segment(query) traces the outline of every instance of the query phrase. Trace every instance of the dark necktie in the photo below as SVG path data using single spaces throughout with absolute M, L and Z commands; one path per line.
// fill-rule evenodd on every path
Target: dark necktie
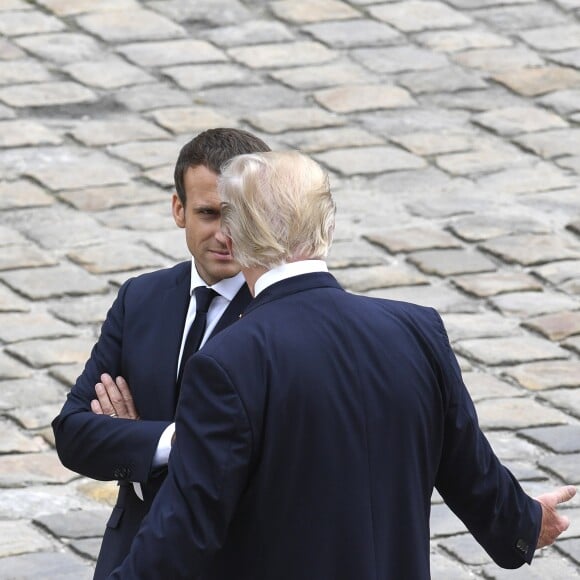
M 218 293 L 214 290 L 205 286 L 195 287 L 194 291 L 196 302 L 196 312 L 194 320 L 186 338 L 177 380 L 177 385 L 180 386 L 183 374 L 183 370 L 188 359 L 191 356 L 198 350 L 206 329 L 206 325 L 207 313 L 212 300 Z

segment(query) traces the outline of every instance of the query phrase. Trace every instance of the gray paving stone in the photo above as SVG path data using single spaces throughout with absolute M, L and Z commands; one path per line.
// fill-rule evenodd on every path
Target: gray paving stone
M 62 138 L 60 134 L 51 130 L 41 123 L 33 121 L 10 120 L 8 121 L 0 122 L 0 147 L 13 147 L 33 145 L 52 144 L 62 144 Z
M 450 63 L 447 57 L 439 53 L 434 52 L 430 50 L 412 46 L 406 46 L 401 46 L 382 48 L 364 48 L 352 51 L 350 56 L 372 71 L 384 74 L 390 74 L 411 71 L 432 70 L 445 67 Z
M 531 266 L 557 260 L 580 258 L 580 248 L 574 248 L 564 239 L 555 235 L 519 234 L 509 236 L 503 236 L 486 241 L 480 245 L 482 249 L 509 263 L 515 263 L 526 266 Z
M 325 87 L 341 85 L 366 84 L 373 80 L 371 74 L 358 64 L 347 61 L 338 60 L 329 64 L 325 64 L 305 67 L 296 67 L 287 69 L 277 70 L 270 73 L 273 78 L 290 87 L 297 89 L 317 89 Z
M 556 475 L 565 482 L 572 484 L 580 484 L 580 453 L 573 453 L 575 454 L 555 455 L 547 456 L 539 460 L 540 466 Z
M 167 41 L 131 43 L 117 48 L 117 50 L 135 64 L 144 67 L 168 67 L 173 65 L 199 63 L 228 61 L 224 52 L 206 41 L 190 39 L 179 39 Z
M 69 543 L 70 547 L 81 556 L 88 557 L 96 561 L 99 553 L 102 541 L 101 538 L 85 538 L 87 539 L 74 540 Z
M 352 127 L 338 127 L 334 128 L 322 129 L 304 131 L 288 132 L 281 137 L 284 142 L 292 147 L 300 150 L 306 153 L 315 153 L 337 148 L 348 148 L 362 146 L 366 146 L 381 145 L 386 144 L 383 139 L 372 134 L 363 129 Z
M 486 240 L 512 233 L 526 232 L 533 233 L 547 233 L 548 230 L 546 225 L 532 219 L 526 217 L 510 216 L 503 217 L 496 214 L 480 214 L 455 218 L 449 224 L 449 229 L 456 235 L 462 239 L 470 242 Z
M 466 564 L 479 566 L 490 563 L 492 561 L 485 551 L 476 541 L 471 534 L 462 534 L 455 536 L 439 540 L 438 545 L 455 558 Z
M 96 146 L 111 145 L 136 141 L 143 141 L 155 139 L 169 139 L 170 135 L 165 131 L 154 124 L 144 120 L 125 115 L 123 118 L 113 118 L 101 120 L 85 120 L 75 126 L 71 133 L 74 138 L 89 147 Z
M 510 107 L 497 109 L 480 114 L 473 117 L 473 121 L 478 124 L 493 130 L 501 135 L 508 136 L 545 130 L 566 127 L 567 123 L 559 116 L 539 108 L 529 107 Z
M 108 295 L 98 295 L 96 296 L 82 297 L 72 300 L 56 304 L 49 309 L 58 318 L 73 325 L 99 324 L 103 322 L 106 314 L 112 302 L 112 297 Z
M 576 295 L 580 295 L 580 281 L 579 279 L 575 279 L 567 282 L 563 285 L 562 290 L 567 293 L 569 294 Z
M 387 45 L 401 42 L 403 38 L 399 32 L 387 24 L 378 22 L 370 19 L 362 19 L 350 20 L 345 21 L 325 22 L 310 25 L 302 27 L 302 30 L 311 35 L 318 40 L 334 48 L 349 48 L 361 46 Z
M 314 96 L 317 102 L 332 111 L 340 113 L 348 113 L 379 109 L 411 107 L 417 104 L 408 92 L 400 87 L 384 85 L 355 84 L 321 90 L 316 92 Z
M 14 228 L 0 225 L 0 247 L 19 245 L 24 245 L 28 240 L 23 236 Z
M 0 61 L 14 60 L 18 59 L 22 59 L 26 56 L 25 52 L 20 49 L 12 42 L 4 38 L 0 38 Z
M 317 22 L 327 20 L 334 20 L 349 19 L 359 17 L 360 13 L 345 2 L 338 0 L 279 0 L 270 4 L 270 7 L 276 16 L 283 20 L 293 23 L 300 23 Z
M 59 16 L 71 16 L 91 12 L 99 12 L 103 11 L 124 9 L 137 8 L 139 4 L 134 0 L 99 0 L 98 4 L 91 0 L 77 0 L 72 4 L 67 0 L 37 0 L 36 3 L 44 7 Z
M 542 334 L 551 340 L 558 341 L 568 338 L 571 336 L 580 334 L 580 312 L 561 311 L 556 313 L 550 314 L 527 320 L 523 325 Z M 580 366 L 577 370 L 580 371 Z
M 28 484 L 33 483 L 44 483 L 61 484 L 66 483 L 79 476 L 63 467 L 54 451 L 49 452 L 8 455 L 4 455 L 0 456 L 0 487 L 24 487 Z
M 126 107 L 130 110 L 140 112 L 171 107 L 178 107 L 190 105 L 192 101 L 190 97 L 182 91 L 175 88 L 159 83 L 152 85 L 139 85 L 116 91 L 113 97 L 119 104 Z
M 420 269 L 422 272 L 443 277 L 462 274 L 485 272 L 492 272 L 496 270 L 496 265 L 490 260 L 480 253 L 468 250 L 460 249 L 449 249 L 447 250 L 428 250 L 415 252 L 408 257 L 409 261 Z
M 553 452 L 558 453 L 576 453 L 580 452 L 580 425 L 563 425 L 559 426 L 549 427 L 522 430 L 518 433 L 531 441 L 541 445 Z
M 183 261 L 189 259 L 190 254 L 185 243 L 185 235 L 183 230 L 179 229 L 175 229 L 172 231 L 154 232 L 148 233 L 143 242 L 153 250 L 175 261 Z
M 165 260 L 145 247 L 135 244 L 123 244 L 123 252 L 119 252 L 119 244 L 113 243 L 106 243 L 85 248 L 77 248 L 66 255 L 75 263 L 81 266 L 88 272 L 92 274 L 98 274 L 136 270 L 146 268 L 158 268 L 164 266 Z M 0 329 L 0 338 L 2 332 Z
M 448 0 L 448 3 L 454 7 L 460 9 L 464 9 L 468 10 L 487 7 L 492 7 L 501 6 L 507 4 L 512 5 L 523 4 L 527 4 L 529 0 L 510 0 L 507 2 L 504 0 Z
M 533 291 L 542 289 L 542 285 L 534 278 L 527 274 L 519 272 L 506 272 L 496 271 L 494 272 L 456 277 L 453 279 L 453 283 L 462 290 L 477 297 L 482 298 L 515 291 Z
M 50 578 L 57 578 L 61 580 L 90 580 L 93 575 L 93 570 L 87 563 L 80 558 L 67 553 L 53 552 L 43 552 L 35 554 L 29 554 L 18 556 L 2 558 L 2 569 L 0 573 L 0 580 L 22 580 L 39 577 Z
M 117 207 L 139 205 L 166 200 L 169 205 L 170 199 L 168 193 L 157 188 L 145 186 L 137 187 L 133 182 L 129 185 L 86 189 L 62 192 L 59 197 L 76 208 L 83 211 L 99 211 Z M 127 156 L 136 157 L 128 160 L 138 164 L 136 149 L 132 144 L 128 144 L 118 151 L 114 147 L 112 153 L 122 153 Z M 152 163 L 153 159 L 149 160 L 146 150 L 139 163 Z M 169 146 L 174 147 L 174 143 L 162 142 Z M 139 144 L 146 148 L 147 144 Z M 165 149 L 161 145 L 159 149 Z
M 237 23 L 231 26 L 223 26 L 210 30 L 205 33 L 205 37 L 217 45 L 225 47 L 258 44 L 264 44 L 294 40 L 292 32 L 282 23 L 265 20 L 249 20 L 251 21 Z
M 517 69 L 541 66 L 546 62 L 533 51 L 522 46 L 510 47 L 488 48 L 474 49 L 457 53 L 452 56 L 453 61 L 462 66 L 483 71 L 487 73 L 495 73 Z
M 548 407 L 528 398 L 517 397 L 513 398 L 486 400 L 477 403 L 477 412 L 482 429 L 522 429 L 526 428 L 569 423 L 569 418 L 566 414 Z
M 88 356 L 89 352 L 87 349 L 87 355 L 81 364 L 79 361 L 75 364 L 65 364 L 52 366 L 49 370 L 49 375 L 64 384 L 69 388 L 76 382 L 76 380 L 80 375 L 83 370 L 85 361 Z
M 48 81 L 53 79 L 52 75 L 44 65 L 30 59 L 4 61 L 0 61 L 0 85 L 7 85 L 36 82 Z
M 558 113 L 562 115 L 568 115 L 580 111 L 580 90 L 573 90 L 562 90 L 552 92 L 538 99 L 537 102 L 542 105 L 552 108 Z
M 3 351 L 0 351 L 0 380 L 4 381 L 12 379 L 22 379 L 30 377 L 32 373 L 29 368 L 28 368 Z
M 532 97 L 543 95 L 557 90 L 570 89 L 580 85 L 580 72 L 570 68 L 554 66 L 541 67 L 501 72 L 493 75 L 493 79 L 509 88 L 513 91 L 523 96 Z
M 188 90 L 197 90 L 216 86 L 235 85 L 246 85 L 256 81 L 252 72 L 241 66 L 233 64 L 209 64 L 205 65 L 192 65 L 163 68 L 163 73 L 171 78 L 181 87 Z
M 132 163 L 142 168 L 147 168 L 156 167 L 173 163 L 177 159 L 180 148 L 180 144 L 172 140 L 163 141 L 161 140 L 147 140 L 124 143 L 119 145 L 112 145 L 106 148 L 108 153 Z M 163 199 L 169 199 L 169 196 L 152 188 L 148 188 L 148 193 L 152 201 L 159 201 Z M 135 193 L 135 185 L 124 188 L 124 189 Z M 141 190 L 139 190 L 140 203 L 146 201 L 141 196 Z M 108 189 L 112 190 L 114 188 L 102 188 L 101 191 Z M 122 190 L 123 188 L 116 188 L 118 190 Z
M 154 78 L 138 67 L 132 65 L 116 57 L 106 57 L 99 60 L 92 60 L 89 62 L 79 62 L 67 65 L 63 67 L 64 71 L 76 80 L 83 84 L 100 89 L 110 90 L 133 85 L 153 82 Z
M 39 187 L 31 182 L 20 180 L 18 181 L 0 182 L 0 210 L 34 207 L 49 206 L 55 203 L 54 198 L 46 193 Z
M 483 572 L 488 579 L 493 580 L 545 580 L 549 578 L 551 580 L 569 580 L 577 576 L 577 569 L 553 548 L 549 548 L 547 554 L 541 553 L 540 557 L 536 556 L 533 561 L 531 566 L 524 566 L 516 570 L 508 570 L 502 569 L 494 564 L 483 567 Z
M 512 315 L 527 318 L 538 315 L 558 312 L 564 310 L 572 310 L 578 307 L 578 302 L 562 294 L 549 291 L 542 292 L 515 292 L 507 294 L 495 296 L 489 299 L 490 303 L 502 313 L 506 315 Z
M 566 351 L 547 341 L 533 336 L 515 336 L 511 337 L 488 338 L 463 340 L 457 343 L 455 347 L 459 353 L 466 357 L 491 366 L 502 365 L 508 365 L 543 360 L 567 358 L 569 356 Z
M 495 312 L 489 312 L 487 311 L 474 314 L 445 314 L 443 318 L 448 334 L 452 342 L 463 339 L 474 338 L 498 337 L 519 334 L 519 322 L 502 316 Z
M 99 293 L 107 291 L 107 285 L 87 273 L 82 269 L 74 266 L 63 265 L 53 267 L 4 272 L 0 277 L 6 284 L 19 293 L 33 300 L 39 300 L 51 297 L 70 295 L 81 295 Z
M 528 102 L 523 98 L 516 95 L 499 85 L 483 89 L 467 90 L 454 93 L 443 91 L 432 94 L 425 94 L 420 97 L 421 103 L 425 106 L 443 107 L 448 110 L 463 110 L 477 112 L 485 111 L 496 107 L 499 101 L 505 106 L 518 105 Z
M 539 394 L 542 399 L 547 401 L 556 408 L 563 410 L 567 413 L 576 417 L 576 418 L 580 418 L 580 389 L 575 389 L 563 388 L 546 391 L 541 391 Z
M 519 35 L 525 42 L 536 50 L 545 51 L 557 51 L 580 47 L 580 26 L 576 24 L 554 27 L 552 26 L 543 28 L 528 30 Z
M 442 286 L 426 285 L 412 286 L 383 289 L 369 291 L 368 294 L 376 297 L 413 303 L 434 308 L 441 314 L 452 313 L 472 313 L 477 311 L 477 304 L 454 290 Z
M 205 25 L 208 23 L 220 25 L 241 22 L 250 18 L 251 14 L 238 0 L 196 0 L 196 2 L 191 2 L 188 0 L 162 0 L 158 1 L 149 2 L 148 6 L 176 21 L 185 23 L 194 22 L 200 22 Z
M 24 379 L 19 379 L 3 380 L 0 384 L 0 409 L 5 410 L 28 406 L 32 400 L 37 404 L 41 405 L 57 403 L 63 404 L 65 395 L 62 385 L 57 382 L 52 378 L 45 375 L 40 375 L 36 374 L 34 380 Z
M 24 11 L 4 12 L 0 24 L 0 34 L 8 37 L 47 32 L 64 30 L 65 25 L 53 16 L 44 14 L 39 11 L 33 10 L 22 10 Z
M 141 208 L 137 213 L 134 207 L 117 208 L 114 210 L 105 211 L 95 214 L 96 219 L 105 227 L 120 230 L 122 234 L 127 230 L 139 230 L 148 231 L 173 230 L 175 227 L 175 223 L 171 214 L 169 204 L 164 203 L 160 204 L 150 204 Z
M 42 368 L 53 365 L 62 364 L 70 364 L 84 362 L 94 343 L 93 337 L 77 337 L 73 338 L 59 338 L 48 341 L 38 340 L 25 341 L 13 344 L 6 348 L 7 352 L 26 362 L 26 364 L 35 368 Z
M 42 266 L 50 266 L 58 264 L 58 261 L 49 254 L 40 250 L 29 243 L 26 245 L 12 245 L 9 252 L 3 252 L 0 256 L 0 271 L 35 267 Z
M 505 374 L 513 378 L 521 385 L 527 389 L 534 391 L 564 387 L 577 388 L 580 384 L 580 363 L 576 360 L 562 360 L 558 361 L 549 361 L 529 363 L 506 370 Z
M 567 22 L 566 17 L 556 8 L 545 3 L 538 3 L 534 2 L 520 5 L 495 6 L 471 12 L 472 16 L 487 23 L 494 29 L 507 33 L 518 33 L 524 30 L 547 26 L 563 24 Z
M 555 161 L 558 166 L 566 169 L 570 169 L 576 173 L 580 175 L 580 156 L 573 157 L 569 157 L 561 158 Z M 571 119 L 574 120 L 574 118 Z
M 461 244 L 451 234 L 432 226 L 410 226 L 403 228 L 391 228 L 385 233 L 370 234 L 365 236 L 367 240 L 384 248 L 392 254 L 400 252 L 413 252 L 419 250 L 426 250 L 460 248 Z
M 149 41 L 184 37 L 186 33 L 182 27 L 161 15 L 151 11 L 142 9 L 126 10 L 117 10 L 109 12 L 95 13 L 79 16 L 76 21 L 80 27 L 108 42 L 129 42 L 143 40 Z
M 427 279 L 416 271 L 397 264 L 381 266 L 374 266 L 362 268 L 350 268 L 338 270 L 333 272 L 341 285 L 354 292 L 364 292 L 368 290 L 379 288 L 386 288 L 396 286 L 410 286 L 428 283 Z
M 314 41 L 298 41 L 290 43 L 279 43 L 231 48 L 227 51 L 229 56 L 235 60 L 253 69 L 271 68 L 293 66 L 320 64 L 332 60 L 336 55 L 334 51 L 330 50 L 322 44 Z
M 471 25 L 473 22 L 471 18 L 451 8 L 442 2 L 434 1 L 409 0 L 403 4 L 399 2 L 392 4 L 382 4 L 368 9 L 372 16 L 387 23 L 404 32 L 416 32 L 441 28 L 445 29 Z
M 580 337 L 576 336 L 571 338 L 564 341 L 563 340 L 562 346 L 563 346 L 579 354 L 580 354 Z
M 465 194 L 470 190 L 471 182 L 464 180 L 456 180 L 460 185 L 455 189 L 453 181 L 444 182 L 441 187 L 440 195 L 432 199 L 426 198 L 415 201 L 411 201 L 405 205 L 412 215 L 429 219 L 438 218 L 449 218 L 473 213 L 483 211 L 484 207 L 480 201 L 475 199 L 469 199 Z
M 19 108 L 32 107 L 62 106 L 66 105 L 84 103 L 82 104 L 94 103 L 97 99 L 97 95 L 89 89 L 77 83 L 64 81 L 66 82 L 23 84 L 15 86 L 0 88 L 0 100 L 10 106 Z
M 88 35 L 71 32 L 65 32 L 61 33 L 37 34 L 15 39 L 15 43 L 22 48 L 40 58 L 55 62 L 61 64 L 66 64 L 90 59 L 96 57 L 100 52 L 101 48 L 94 38 Z
M 5 420 L 0 420 L 0 453 L 4 454 L 11 453 L 27 453 L 43 451 L 47 449 L 47 445 L 42 438 L 37 436 L 33 437 L 25 434 L 13 423 Z M 0 555 L 2 549 L 0 546 Z M 0 525 L 3 523 L 0 520 Z
M 527 135 L 516 138 L 516 141 L 526 148 L 545 158 L 552 158 L 563 155 L 572 155 L 578 152 L 580 144 L 580 128 L 570 128 L 568 129 L 559 129 L 548 131 L 533 135 Z
M 554 53 L 549 53 L 549 60 L 550 60 L 556 63 L 567 67 L 571 67 L 576 69 L 580 68 L 580 48 L 572 50 Z
M 524 396 L 516 387 L 498 379 L 492 375 L 484 373 L 471 371 L 463 373 L 463 380 L 473 400 L 476 402 L 487 399 Z
M 449 558 L 438 553 L 431 553 L 430 564 L 432 578 L 444 578 L 447 580 L 468 580 L 476 577 L 473 573 L 467 570 L 462 566 Z
M 345 175 L 370 174 L 409 169 L 425 168 L 426 162 L 421 158 L 392 147 L 384 146 L 375 147 L 366 147 L 339 149 L 319 154 L 315 156 L 318 161 L 326 165 L 331 169 Z
M 230 117 L 228 117 L 209 107 L 171 107 L 173 108 L 160 109 L 151 113 L 156 122 L 173 133 L 178 134 L 186 133 L 193 134 L 210 128 L 224 126 L 235 126 L 237 123 Z
M 273 109 L 256 113 L 247 117 L 245 120 L 257 129 L 270 133 L 281 133 L 290 130 L 296 130 L 312 128 L 323 128 L 342 125 L 345 123 L 345 119 L 316 107 L 310 107 L 308 108 L 293 108 Z
M 18 408 L 8 411 L 7 415 L 28 430 L 37 430 L 41 428 L 50 428 L 51 423 L 62 407 L 62 401 L 54 404 L 44 405 L 29 406 L 22 408 Z
M 453 53 L 459 51 L 471 49 L 495 48 L 511 46 L 512 42 L 504 36 L 496 34 L 489 30 L 475 28 L 471 29 L 449 30 L 421 33 L 415 37 L 422 44 L 436 51 Z
M 344 242 L 338 241 L 333 244 L 329 252 L 328 259 L 328 266 L 332 269 L 384 265 L 387 261 L 386 256 L 378 249 L 361 240 Z
M 146 180 L 164 189 L 169 190 L 174 186 L 174 181 L 173 176 L 175 163 L 171 163 L 160 167 L 153 168 L 143 172 L 142 176 Z
M 431 505 L 430 529 L 432 539 L 433 538 L 452 536 L 468 531 L 463 523 L 450 509 L 447 505 L 443 504 Z
M 493 450 L 502 462 L 509 462 L 511 466 L 517 461 L 524 462 L 528 464 L 533 463 L 543 452 L 537 446 L 522 438 L 514 436 L 513 432 L 509 431 L 491 431 L 485 434 Z M 538 479 L 545 479 L 545 475 L 543 475 Z
M 9 343 L 36 338 L 50 338 L 66 336 L 75 336 L 79 332 L 73 327 L 57 320 L 53 317 L 43 312 L 35 312 L 33 313 L 5 313 L 0 315 L 0 339 L 5 343 Z
M 55 513 L 38 517 L 34 519 L 34 523 L 45 529 L 53 535 L 57 537 L 62 537 L 78 539 L 94 537 L 102 535 L 107 521 L 111 512 L 107 509 L 101 509 L 99 510 L 72 510 L 65 513 Z
M 436 132 L 415 132 L 407 134 L 393 136 L 391 140 L 396 143 L 415 154 L 423 156 L 465 151 L 473 149 L 477 142 L 479 136 L 466 132 L 459 131 L 455 133 L 451 132 L 446 133 Z
M 53 548 L 52 543 L 36 530 L 26 521 L 0 521 L 0 533 L 3 539 L 0 548 L 0 558 L 4 558 L 8 556 L 15 556 L 22 554 L 50 550 Z
M 448 92 L 453 93 L 459 91 L 482 89 L 486 88 L 487 84 L 478 74 L 471 71 L 467 71 L 455 65 L 452 65 L 447 67 L 434 70 L 406 73 L 399 76 L 399 83 L 410 90 L 414 95 L 418 95 L 431 93 Z

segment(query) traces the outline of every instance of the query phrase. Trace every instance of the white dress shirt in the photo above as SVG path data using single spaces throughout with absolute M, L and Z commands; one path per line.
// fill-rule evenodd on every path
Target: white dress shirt
M 254 292 L 255 297 L 264 290 L 275 283 L 291 277 L 309 273 L 322 272 L 328 272 L 328 268 L 326 262 L 322 260 L 305 260 L 301 261 L 286 263 L 271 269 L 261 275 L 255 283 Z

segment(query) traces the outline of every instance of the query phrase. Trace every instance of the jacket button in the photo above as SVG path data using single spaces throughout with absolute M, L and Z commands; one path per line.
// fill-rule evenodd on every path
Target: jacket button
M 529 547 L 526 541 L 522 539 L 518 539 L 516 543 L 516 548 L 521 552 L 525 554 L 527 553 Z

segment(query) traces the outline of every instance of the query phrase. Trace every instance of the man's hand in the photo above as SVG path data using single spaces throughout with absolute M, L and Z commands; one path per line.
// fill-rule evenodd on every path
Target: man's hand
M 128 384 L 123 377 L 119 376 L 115 381 L 108 373 L 101 375 L 101 382 L 95 385 L 95 391 L 98 398 L 91 401 L 91 410 L 96 414 L 105 414 L 115 418 L 139 419 Z
M 562 487 L 552 492 L 541 495 L 535 498 L 541 504 L 542 510 L 542 520 L 537 549 L 550 545 L 554 542 L 561 533 L 568 529 L 570 522 L 568 518 L 557 513 L 556 506 L 560 504 L 568 501 L 574 497 L 576 493 L 576 488 L 570 485 Z

